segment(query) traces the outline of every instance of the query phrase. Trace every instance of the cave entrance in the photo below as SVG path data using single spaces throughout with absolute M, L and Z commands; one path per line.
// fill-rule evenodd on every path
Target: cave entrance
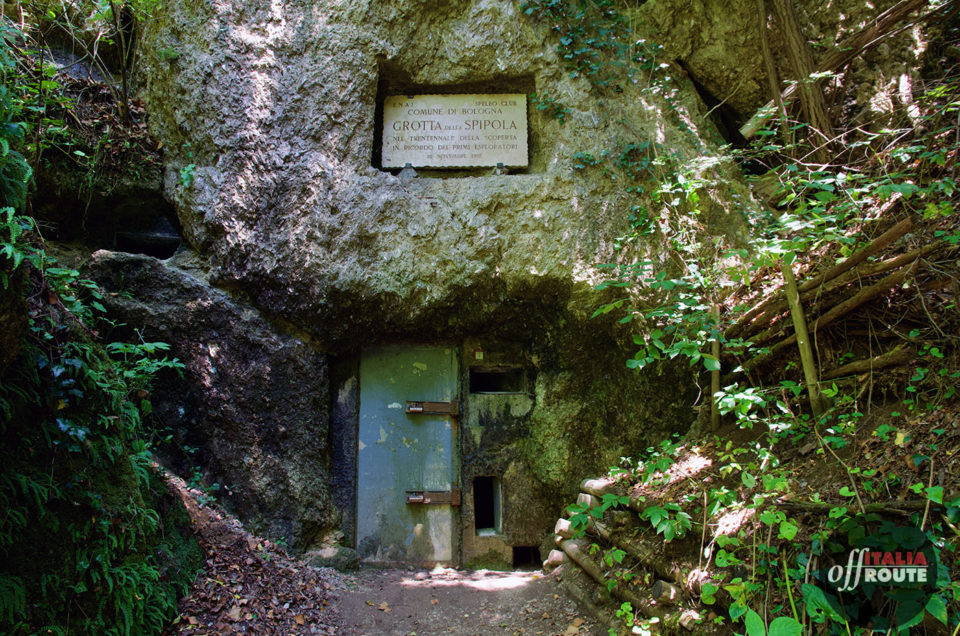
M 359 422 L 357 452 L 357 550 L 362 561 L 384 563 L 453 564 L 456 552 L 456 510 L 460 503 L 457 469 L 458 362 L 456 349 L 452 347 L 403 345 L 377 348 L 363 352 L 360 363 Z

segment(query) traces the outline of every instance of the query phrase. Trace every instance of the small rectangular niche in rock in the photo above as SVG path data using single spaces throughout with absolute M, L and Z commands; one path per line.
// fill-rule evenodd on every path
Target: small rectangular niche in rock
M 425 95 L 398 95 L 384 99 L 383 112 L 382 166 L 386 169 L 408 166 L 415 168 L 456 168 L 477 167 L 524 168 L 528 166 L 527 96 L 521 93 L 505 94 Z

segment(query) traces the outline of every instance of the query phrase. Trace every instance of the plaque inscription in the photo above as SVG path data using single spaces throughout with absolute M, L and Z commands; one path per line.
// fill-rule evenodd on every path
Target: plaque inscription
M 526 167 L 528 163 L 527 140 L 526 94 L 482 94 L 393 96 L 385 98 L 383 112 L 383 132 L 381 162 L 383 168 L 402 168 L 409 162 L 413 167 L 442 168 L 495 166 L 500 162 L 506 167 Z

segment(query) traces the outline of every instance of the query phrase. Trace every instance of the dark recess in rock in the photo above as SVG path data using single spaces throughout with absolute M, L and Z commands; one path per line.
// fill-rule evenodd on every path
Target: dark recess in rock
M 745 147 L 748 143 L 739 130 L 743 123 L 743 118 L 732 105 L 725 101 L 722 101 L 714 95 L 702 84 L 698 80 L 681 59 L 674 60 L 687 74 L 692 83 L 695 90 L 706 106 L 711 120 L 724 140 L 737 148 Z

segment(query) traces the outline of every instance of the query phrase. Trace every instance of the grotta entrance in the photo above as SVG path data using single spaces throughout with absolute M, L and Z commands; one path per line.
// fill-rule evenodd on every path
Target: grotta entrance
M 458 369 L 457 354 L 455 348 L 428 346 L 392 346 L 367 351 L 361 356 L 357 499 L 357 546 L 361 559 L 371 562 L 453 563 L 456 553 L 456 507 L 461 503 L 456 472 Z
M 555 520 L 548 498 L 531 484 L 532 462 L 526 449 L 534 403 L 533 374 L 523 366 L 522 346 L 472 340 L 457 344 L 394 344 L 362 350 L 355 368 L 357 391 L 353 408 L 343 405 L 355 418 L 356 477 L 344 509 L 355 509 L 355 545 L 360 561 L 372 564 L 437 564 L 474 567 L 510 567 L 518 563 L 514 548 L 527 547 L 531 555 L 518 561 L 539 561 L 538 544 Z M 341 387 L 340 396 L 351 393 Z

